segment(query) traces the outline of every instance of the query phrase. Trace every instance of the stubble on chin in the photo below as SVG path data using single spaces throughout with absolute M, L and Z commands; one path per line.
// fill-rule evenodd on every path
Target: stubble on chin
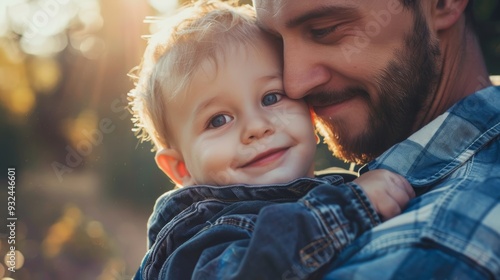
M 394 59 L 383 69 L 379 73 L 376 78 L 378 101 L 371 99 L 369 94 L 358 89 L 356 91 L 365 101 L 368 107 L 368 118 L 361 133 L 352 136 L 352 127 L 349 127 L 345 121 L 329 118 L 316 118 L 317 129 L 324 138 L 326 143 L 335 156 L 346 161 L 361 164 L 369 162 L 397 143 L 409 137 L 419 114 L 425 112 L 431 103 L 436 90 L 439 73 L 438 61 L 441 54 L 438 42 L 430 37 L 430 33 L 421 14 L 417 13 L 413 32 L 409 33 L 405 39 L 404 47 L 394 53 Z
M 324 137 L 324 142 L 336 157 L 347 162 L 353 162 L 357 164 L 364 164 L 375 158 L 374 154 L 369 151 L 374 146 L 367 143 L 372 136 L 366 134 L 371 134 L 370 130 L 365 129 L 358 135 L 352 135 L 353 133 L 352 128 L 343 121 L 326 118 L 316 118 L 316 125 L 318 132 Z

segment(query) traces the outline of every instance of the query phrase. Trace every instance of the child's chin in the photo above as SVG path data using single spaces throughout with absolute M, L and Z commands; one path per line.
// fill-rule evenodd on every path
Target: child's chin
M 291 171 L 285 172 L 286 171 L 279 169 L 278 169 L 270 171 L 258 178 L 254 184 L 280 184 L 287 183 L 297 178 Z

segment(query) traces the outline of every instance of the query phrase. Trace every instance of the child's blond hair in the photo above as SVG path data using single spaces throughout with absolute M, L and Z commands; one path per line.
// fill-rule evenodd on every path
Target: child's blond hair
M 229 47 L 238 44 L 250 45 L 263 34 L 255 24 L 255 14 L 252 8 L 247 5 L 238 7 L 234 4 L 215 0 L 205 0 L 193 3 L 180 9 L 174 17 L 168 18 L 161 30 L 150 37 L 141 65 L 132 70 L 139 75 L 131 75 L 135 81 L 135 88 L 129 92 L 130 107 L 133 114 L 134 132 L 143 141 L 152 141 L 156 149 L 169 147 L 170 140 L 165 112 L 165 105 L 169 100 L 187 89 L 199 64 L 207 58 L 217 64 L 217 59 L 225 53 Z

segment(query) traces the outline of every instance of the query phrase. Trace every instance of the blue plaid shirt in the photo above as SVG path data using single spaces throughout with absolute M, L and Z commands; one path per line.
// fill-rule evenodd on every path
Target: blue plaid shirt
M 421 196 L 411 201 L 404 213 L 368 231 L 348 247 L 328 268 L 325 279 L 500 279 L 500 87 L 490 87 L 464 99 L 442 115 L 403 142 L 393 147 L 366 167 L 370 169 L 384 168 L 399 173 L 407 178 Z

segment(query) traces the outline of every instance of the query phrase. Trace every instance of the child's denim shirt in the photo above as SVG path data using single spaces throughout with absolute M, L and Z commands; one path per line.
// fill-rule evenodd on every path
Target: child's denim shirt
M 344 184 L 342 177 L 334 175 L 320 178 L 302 178 L 287 184 L 254 186 L 236 185 L 222 187 L 208 186 L 192 186 L 169 192 L 159 198 L 149 222 L 149 249 L 137 274 L 135 279 L 302 279 L 312 276 L 325 264 L 332 260 L 340 250 L 363 232 L 380 223 L 379 218 L 362 190 L 354 183 Z

